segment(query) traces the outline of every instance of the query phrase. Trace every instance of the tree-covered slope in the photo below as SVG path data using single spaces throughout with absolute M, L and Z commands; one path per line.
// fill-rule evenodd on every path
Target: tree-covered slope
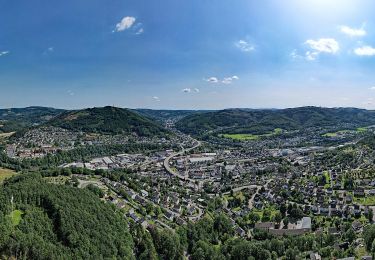
M 30 126 L 44 123 L 65 111 L 61 109 L 50 108 L 44 107 L 27 107 L 25 108 L 18 108 L 0 109 L 0 132 L 8 132 L 17 131 L 26 127 L 30 127 Z
M 287 129 L 287 130 L 304 128 L 309 127 L 320 127 L 333 126 L 341 124 L 345 124 L 353 126 L 361 126 L 375 124 L 375 111 L 371 111 L 362 109 L 350 108 L 332 108 L 310 107 L 295 108 L 275 110 L 257 110 L 235 109 L 230 109 L 212 112 L 190 115 L 177 122 L 177 127 L 182 131 L 193 134 L 201 134 L 211 130 L 216 130 L 227 131 L 233 133 L 263 133 L 278 128 Z
M 82 110 L 70 111 L 64 113 L 56 117 L 46 124 L 49 125 L 77 131 L 100 133 L 113 134 L 132 134 L 134 133 L 140 136 L 159 136 L 164 135 L 168 132 L 164 128 L 150 119 L 143 116 L 128 109 L 112 107 L 106 106 L 108 107 L 96 108 L 91 108 Z
M 47 184 L 40 176 L 34 175 L 21 175 L 8 180 L 0 190 L 0 256 L 28 259 L 101 259 L 105 258 L 132 259 L 133 251 L 133 242 L 124 217 L 118 213 L 108 204 L 102 201 L 93 193 L 86 189 L 82 190 L 68 186 Z
M 195 110 L 164 110 L 144 109 L 136 109 L 132 111 L 134 111 L 140 114 L 150 118 L 158 121 L 175 120 L 181 119 L 189 115 L 200 113 L 204 112 L 204 111 Z M 208 112 L 209 111 L 205 111 L 206 112 Z

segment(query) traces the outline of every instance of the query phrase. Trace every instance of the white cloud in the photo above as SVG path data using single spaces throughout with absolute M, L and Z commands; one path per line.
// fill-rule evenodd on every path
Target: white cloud
M 240 40 L 236 42 L 235 41 L 235 46 L 239 49 L 244 52 L 250 52 L 254 50 L 256 48 L 253 45 L 248 42 L 244 40 Z
M 305 58 L 305 57 L 297 53 L 299 52 L 295 49 L 290 53 L 290 57 L 295 60 L 297 59 L 301 59 Z
M 136 32 L 136 35 L 140 35 L 140 34 L 144 33 L 144 30 L 145 29 L 141 28 L 137 30 L 139 31 Z
M 158 102 L 160 101 L 160 98 L 157 96 L 153 96 L 152 99 Z
M 231 84 L 232 82 L 232 78 L 228 77 L 230 78 L 224 78 L 222 81 L 223 84 Z
M 201 91 L 197 88 L 193 88 L 195 89 L 190 88 L 186 88 L 181 90 L 183 91 L 181 92 L 188 93 L 194 93 L 192 92 L 196 93 L 199 93 Z
M 234 76 L 230 77 L 225 77 L 222 81 L 223 84 L 233 84 L 231 83 L 235 80 L 237 80 L 240 78 L 237 76 Z
M 54 50 L 54 47 L 50 46 L 52 47 L 48 47 L 43 53 L 43 55 L 47 55 L 54 52 L 55 48 Z
M 308 61 L 312 61 L 316 59 L 319 54 L 319 52 L 315 52 L 307 51 L 305 54 L 305 56 Z
M 341 32 L 351 37 L 361 37 L 366 35 L 367 33 L 364 29 L 363 27 L 358 29 L 357 28 L 353 28 L 346 26 L 341 26 L 340 29 Z
M 339 44 L 335 39 L 329 38 L 320 38 L 322 39 L 314 40 L 308 40 L 304 43 L 306 44 L 313 50 L 318 53 L 329 53 L 334 54 L 338 52 L 339 48 Z
M 76 94 L 72 91 L 70 90 L 67 91 L 68 95 L 73 96 Z
M 293 57 L 291 58 L 296 59 L 300 56 L 297 54 L 297 50 L 296 49 L 294 50 L 290 53 L 290 57 Z
M 207 79 L 204 79 L 208 82 L 213 83 L 218 83 L 219 81 L 217 77 L 211 77 Z
M 233 81 L 238 80 L 239 80 L 239 77 L 235 75 L 234 75 L 230 77 L 225 77 L 221 80 L 220 80 L 216 77 L 212 77 L 205 79 L 204 80 L 210 83 L 220 83 L 225 84 L 227 85 L 232 83 Z M 199 90 L 198 91 L 199 93 Z
M 373 86 L 368 89 L 373 90 L 375 91 L 375 86 Z
M 136 20 L 136 18 L 134 17 L 126 16 L 128 17 L 124 17 L 120 22 L 116 24 L 116 28 L 115 30 L 116 32 L 120 32 L 128 29 L 132 27 Z
M 6 55 L 10 53 L 9 51 L 4 51 L 0 52 L 0 57 Z
M 361 46 L 363 47 L 356 48 L 354 51 L 355 54 L 359 56 L 374 56 L 375 54 L 375 48 L 374 48 L 370 46 Z
M 305 57 L 307 60 L 312 61 L 316 59 L 319 55 L 321 53 L 336 54 L 339 50 L 340 49 L 339 44 L 335 39 L 331 38 L 320 38 L 322 39 L 314 40 L 310 39 L 305 42 L 306 46 L 307 44 L 311 50 L 307 51 L 306 50 Z M 295 57 L 295 58 L 298 57 L 296 51 L 293 51 L 291 55 Z

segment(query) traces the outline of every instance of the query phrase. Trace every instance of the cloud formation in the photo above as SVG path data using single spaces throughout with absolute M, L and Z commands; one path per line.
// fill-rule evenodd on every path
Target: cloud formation
M 307 60 L 314 60 L 318 57 L 320 53 L 335 54 L 339 51 L 340 47 L 339 48 L 339 44 L 335 39 L 331 38 L 320 38 L 322 39 L 314 40 L 310 39 L 305 42 L 306 46 L 307 44 L 311 50 L 306 52 L 305 55 Z
M 341 32 L 351 37 L 361 37 L 366 35 L 367 33 L 364 29 L 363 27 L 358 29 L 357 28 L 353 28 L 346 26 L 341 26 L 340 29 Z
M 160 98 L 157 96 L 153 96 L 152 99 L 158 102 L 160 101 Z
M 115 30 L 116 32 L 120 32 L 128 29 L 132 27 L 136 20 L 136 17 L 126 16 L 120 22 L 116 24 L 116 28 Z
M 182 92 L 187 93 L 196 92 L 194 93 L 198 93 L 201 91 L 197 88 L 192 89 L 190 88 L 186 88 L 181 90 L 183 91 Z
M 375 54 L 375 48 L 371 47 L 373 46 L 364 46 L 354 49 L 354 53 L 359 56 L 374 56 Z
M 335 39 L 331 38 L 320 38 L 322 39 L 314 40 L 307 40 L 305 43 L 313 50 L 319 52 L 330 53 L 334 54 L 335 53 L 339 50 L 339 45 L 338 43 Z
M 222 81 L 223 84 L 228 84 L 226 85 L 231 84 L 233 84 L 231 83 L 235 80 L 237 80 L 240 78 L 237 76 L 233 76 L 231 77 L 225 77 Z
M 208 82 L 211 83 L 218 83 L 219 81 L 217 77 L 210 77 L 208 79 L 204 79 Z
M 239 49 L 244 52 L 250 52 L 254 50 L 256 48 L 253 45 L 248 42 L 244 40 L 240 40 L 236 42 L 235 41 L 235 46 Z
M 235 75 L 234 75 L 230 77 L 225 77 L 221 80 L 220 80 L 216 77 L 210 77 L 206 79 L 203 79 L 206 81 L 210 83 L 221 83 L 226 85 L 231 84 L 232 84 L 233 81 L 238 80 L 239 80 L 239 77 Z M 199 88 L 198 91 L 196 92 L 199 92 Z
M 143 33 L 145 31 L 143 30 L 145 29 L 141 28 L 137 30 L 136 35 L 139 35 Z
M 0 52 L 0 57 L 6 55 L 10 53 L 9 51 L 4 51 Z

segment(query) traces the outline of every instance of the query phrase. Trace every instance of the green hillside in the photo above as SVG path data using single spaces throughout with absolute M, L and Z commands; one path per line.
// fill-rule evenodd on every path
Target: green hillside
M 132 111 L 134 111 L 140 114 L 155 120 L 163 122 L 163 121 L 170 120 L 176 120 L 181 119 L 189 115 L 195 114 L 198 113 L 207 112 L 209 111 L 189 110 L 163 110 L 143 109 L 136 109 Z
M 133 251 L 133 241 L 127 227 L 127 223 L 123 216 L 115 211 L 110 205 L 103 202 L 93 193 L 86 189 L 82 190 L 64 185 L 47 184 L 39 175 L 21 175 L 5 182 L 4 188 L 0 188 L 0 259 L 11 259 L 116 259 L 132 259 Z M 11 202 L 13 196 L 13 205 Z
M 244 133 L 263 134 L 272 131 L 277 128 L 288 130 L 310 127 L 319 127 L 336 126 L 340 124 L 345 124 L 350 127 L 361 126 L 375 124 L 375 111 L 371 111 L 362 109 L 350 108 L 331 108 L 309 107 L 294 108 L 275 110 L 258 110 L 236 109 L 230 109 L 212 112 L 190 115 L 177 122 L 177 127 L 182 131 L 187 133 L 199 135 L 209 131 L 219 131 L 225 133 Z
M 0 133 L 4 132 L 5 133 L 9 132 L 18 131 L 25 128 L 44 123 L 65 111 L 61 109 L 50 108 L 44 107 L 38 107 L 34 106 L 36 107 L 16 108 L 4 109 L 0 109 Z
M 136 134 L 139 136 L 161 136 L 169 133 L 164 128 L 157 123 L 139 114 L 127 109 L 112 107 L 106 106 L 108 107 L 96 108 L 91 108 L 82 110 L 70 111 L 64 113 L 56 117 L 46 124 L 49 125 L 63 128 L 76 131 L 110 134 Z

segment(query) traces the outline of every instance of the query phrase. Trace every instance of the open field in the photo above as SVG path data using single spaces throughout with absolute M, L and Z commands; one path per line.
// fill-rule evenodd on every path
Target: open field
M 356 132 L 361 133 L 368 131 L 368 128 L 366 127 L 360 127 L 356 129 Z
M 16 174 L 16 172 L 12 170 L 8 169 L 0 168 L 0 183 L 4 181 L 6 179 L 11 177 Z
M 10 215 L 12 222 L 13 226 L 17 226 L 20 222 L 21 221 L 23 212 L 20 210 L 15 210 L 11 212 Z
M 337 136 L 346 134 L 351 132 L 354 133 L 363 133 L 368 131 L 368 128 L 366 127 L 360 127 L 354 130 L 341 130 L 336 132 L 332 132 L 326 133 L 321 136 L 325 137 L 337 137 Z
M 271 137 L 275 135 L 281 134 L 283 130 L 279 128 L 275 128 L 273 132 L 268 133 L 259 135 L 249 134 L 221 134 L 220 137 L 243 141 L 253 140 L 257 140 L 262 137 Z
M 336 137 L 340 135 L 346 134 L 347 133 L 351 131 L 349 130 L 339 130 L 341 131 L 327 133 L 323 134 L 323 137 Z
M 241 141 L 251 140 L 255 140 L 259 139 L 260 136 L 259 135 L 247 134 L 222 134 L 221 137 L 237 140 L 243 140 Z
M 16 132 L 10 132 L 8 133 L 0 133 L 0 138 L 4 138 L 9 137 L 15 133 Z
M 360 198 L 354 198 L 354 200 L 355 202 L 360 204 L 364 206 L 375 206 L 375 196 L 366 196 L 368 197 Z

